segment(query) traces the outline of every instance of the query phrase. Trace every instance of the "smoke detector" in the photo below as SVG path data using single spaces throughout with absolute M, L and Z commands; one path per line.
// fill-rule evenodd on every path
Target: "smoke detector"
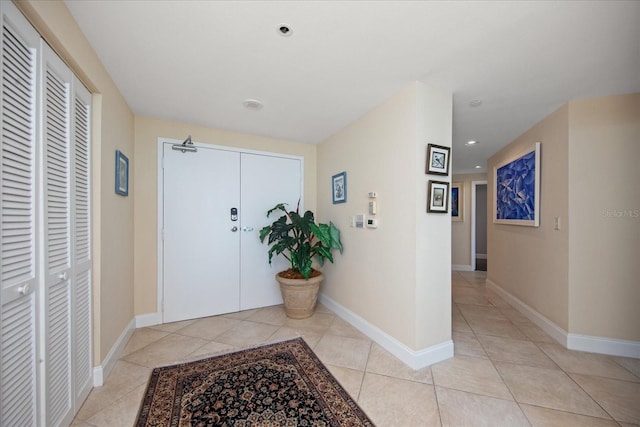
M 264 104 L 260 101 L 255 99 L 247 99 L 242 103 L 245 108 L 252 111 L 258 111 L 262 109 Z

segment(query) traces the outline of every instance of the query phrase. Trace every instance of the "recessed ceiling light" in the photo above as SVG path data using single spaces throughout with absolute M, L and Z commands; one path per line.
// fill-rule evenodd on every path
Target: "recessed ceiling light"
M 264 104 L 260 101 L 255 99 L 247 99 L 242 103 L 245 108 L 252 111 L 257 111 L 262 109 Z
M 476 164 L 475 169 L 480 169 L 483 167 L 481 165 L 477 165 Z
M 478 99 L 474 100 L 472 100 L 469 104 L 470 107 L 478 107 L 482 105 L 482 100 Z
M 470 141 L 466 142 L 466 145 L 475 145 L 479 142 L 475 140 L 468 140 Z
M 289 37 L 292 35 L 293 31 L 290 25 L 288 24 L 283 23 L 278 25 L 277 30 L 278 34 L 279 34 L 284 37 Z

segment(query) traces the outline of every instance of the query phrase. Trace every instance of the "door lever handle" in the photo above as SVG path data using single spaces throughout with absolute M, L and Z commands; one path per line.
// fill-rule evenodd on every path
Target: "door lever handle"
M 254 228 L 252 227 L 243 227 L 242 230 L 246 232 L 249 232 L 254 230 Z

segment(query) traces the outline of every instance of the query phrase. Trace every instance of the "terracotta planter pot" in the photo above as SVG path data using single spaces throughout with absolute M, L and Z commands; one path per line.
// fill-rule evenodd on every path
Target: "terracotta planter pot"
M 317 296 L 320 284 L 324 278 L 323 274 L 307 279 L 294 279 L 284 278 L 277 274 L 276 279 L 280 285 L 281 292 L 284 303 L 285 312 L 288 317 L 296 319 L 302 319 L 310 317 L 313 313 L 317 300 Z

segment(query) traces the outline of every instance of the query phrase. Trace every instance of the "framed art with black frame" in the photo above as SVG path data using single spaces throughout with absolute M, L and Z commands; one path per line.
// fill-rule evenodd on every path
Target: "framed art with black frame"
M 450 156 L 450 147 L 448 147 L 432 144 L 428 144 L 427 149 L 426 174 L 444 175 L 448 176 L 449 172 Z
M 449 183 L 447 182 L 428 180 L 428 193 L 427 212 L 432 213 L 448 213 L 449 198 Z

